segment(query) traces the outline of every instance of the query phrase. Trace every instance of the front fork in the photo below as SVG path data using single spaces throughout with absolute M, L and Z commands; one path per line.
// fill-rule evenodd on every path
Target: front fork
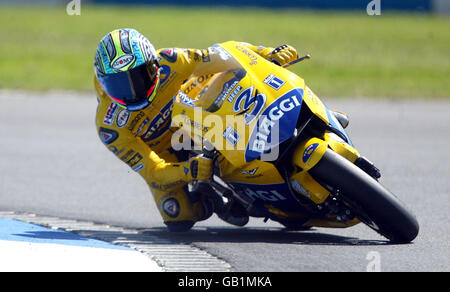
M 338 190 L 333 190 L 324 186 L 317 181 L 309 174 L 309 170 L 315 166 L 322 158 L 328 148 L 329 148 L 355 164 L 360 160 L 367 161 L 361 157 L 356 149 L 342 140 L 333 133 L 326 133 L 323 139 L 314 137 L 306 140 L 299 144 L 293 154 L 292 162 L 296 170 L 290 177 L 289 183 L 296 192 L 310 200 L 316 205 L 318 212 L 322 210 L 330 213 L 333 216 L 328 216 L 328 219 L 318 218 L 314 218 L 307 222 L 304 226 L 333 227 L 347 227 L 359 223 L 359 220 L 350 216 L 345 217 L 346 209 L 338 206 Z
M 327 148 L 331 149 L 353 163 L 360 157 L 358 151 L 350 145 L 342 141 L 332 133 L 325 133 L 324 139 L 316 138 L 316 137 L 308 139 L 299 144 L 293 154 L 292 163 L 297 171 L 290 177 L 290 179 L 292 186 L 296 191 L 305 196 L 316 204 L 323 204 L 330 194 L 330 191 L 325 188 L 310 175 L 308 171 L 316 165 L 322 158 Z

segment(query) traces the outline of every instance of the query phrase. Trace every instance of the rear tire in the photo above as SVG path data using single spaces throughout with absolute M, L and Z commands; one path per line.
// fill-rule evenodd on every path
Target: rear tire
M 407 243 L 412 241 L 417 236 L 419 229 L 419 225 L 415 217 L 405 206 L 400 200 L 378 182 L 359 168 L 338 154 L 328 148 L 323 157 L 309 172 L 317 181 L 325 184 L 329 187 L 339 190 L 345 203 L 350 206 L 360 220 L 376 231 L 390 240 L 397 243 Z

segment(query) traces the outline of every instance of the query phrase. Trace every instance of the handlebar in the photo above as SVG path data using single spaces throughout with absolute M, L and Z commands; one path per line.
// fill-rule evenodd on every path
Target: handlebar
M 293 61 L 283 65 L 282 67 L 285 68 L 289 67 L 297 63 L 306 59 L 310 59 L 311 58 L 310 54 L 308 54 L 304 56 L 297 59 Z
M 204 141 L 204 145 L 202 149 L 203 156 L 206 158 L 212 159 L 213 160 L 216 158 L 217 154 L 217 152 L 215 148 L 212 144 L 205 140 Z

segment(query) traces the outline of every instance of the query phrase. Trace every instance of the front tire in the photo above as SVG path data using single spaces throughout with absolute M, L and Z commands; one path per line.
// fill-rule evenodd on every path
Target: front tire
M 417 236 L 419 229 L 419 225 L 415 217 L 398 198 L 374 179 L 352 163 L 328 148 L 323 157 L 309 172 L 317 181 L 325 184 L 335 190 L 339 190 L 345 203 L 350 206 L 360 220 L 379 233 L 394 242 L 401 243 L 407 243 L 412 241 Z

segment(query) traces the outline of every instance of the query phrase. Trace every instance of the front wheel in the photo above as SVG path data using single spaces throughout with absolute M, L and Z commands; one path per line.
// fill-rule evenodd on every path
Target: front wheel
M 414 215 L 406 209 L 405 205 L 387 189 L 355 165 L 330 149 L 327 149 L 323 157 L 309 172 L 318 181 L 340 193 L 345 204 L 349 206 L 360 220 L 379 233 L 394 242 L 403 243 L 411 242 L 417 236 L 419 229 L 419 225 Z

